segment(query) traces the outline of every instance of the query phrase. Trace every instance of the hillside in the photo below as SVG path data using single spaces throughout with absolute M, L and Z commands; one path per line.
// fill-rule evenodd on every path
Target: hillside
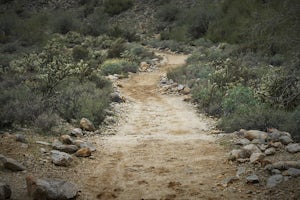
M 0 0 L 0 154 L 0 199 L 61 199 L 299 199 L 300 155 L 300 109 L 299 2 L 295 0 L 279 1 L 259 0 L 255 1 L 221 0 L 208 1 L 202 0 L 68 0 L 34 1 Z

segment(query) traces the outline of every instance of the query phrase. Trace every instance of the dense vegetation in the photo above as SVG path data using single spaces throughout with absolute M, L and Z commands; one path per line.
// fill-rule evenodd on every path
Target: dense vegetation
M 99 124 L 103 120 L 110 101 L 107 97 L 112 90 L 110 84 L 102 76 L 119 72 L 126 76 L 128 72 L 136 72 L 140 61 L 154 57 L 141 44 L 163 49 L 170 49 L 175 52 L 186 52 L 193 53 L 186 66 L 169 72 L 168 77 L 188 85 L 192 88 L 193 98 L 200 108 L 209 114 L 220 117 L 219 127 L 226 131 L 233 131 L 242 128 L 254 128 L 263 130 L 268 127 L 274 127 L 286 130 L 296 134 L 300 123 L 300 95 L 299 22 L 299 1 L 295 0 L 280 1 L 276 0 L 246 0 L 242 2 L 237 0 L 212 1 L 198 0 L 170 0 L 166 1 L 158 0 L 143 1 L 123 0 L 104 1 L 88 0 L 76 1 L 70 4 L 44 7 L 38 1 L 1 1 L 0 20 L 0 63 L 1 67 L 0 86 L 2 93 L 0 100 L 0 119 L 2 128 L 14 124 L 35 124 L 43 129 L 49 129 L 60 118 L 70 121 L 85 116 Z M 139 20 L 149 26 L 145 28 L 135 22 Z M 134 15 L 144 11 L 148 14 Z

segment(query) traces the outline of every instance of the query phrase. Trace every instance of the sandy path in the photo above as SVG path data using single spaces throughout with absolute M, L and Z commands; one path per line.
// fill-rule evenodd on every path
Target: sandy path
M 100 136 L 95 139 L 98 145 L 94 160 L 88 162 L 89 167 L 78 169 L 85 176 L 81 176 L 80 181 L 83 189 L 81 199 L 122 199 L 126 200 L 145 199 L 215 199 L 236 197 L 240 198 L 239 194 L 228 191 L 218 191 L 217 185 L 222 177 L 235 172 L 227 165 L 223 163 L 226 159 L 225 151 L 218 145 L 214 143 L 215 139 L 208 134 L 215 121 L 197 114 L 193 106 L 182 101 L 182 97 L 161 95 L 157 91 L 157 85 L 161 75 L 170 67 L 175 67 L 184 63 L 187 56 L 181 55 L 164 54 L 168 64 L 155 72 L 149 73 L 141 73 L 134 75 L 129 79 L 119 82 L 122 86 L 121 91 L 129 100 L 128 104 L 129 110 L 122 118 L 126 119 L 118 126 L 116 136 Z

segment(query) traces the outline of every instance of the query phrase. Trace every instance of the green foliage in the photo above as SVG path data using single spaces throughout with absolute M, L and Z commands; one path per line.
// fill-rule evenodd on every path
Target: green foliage
M 75 61 L 86 60 L 87 60 L 89 53 L 88 49 L 82 46 L 75 46 L 72 51 L 72 55 Z
M 61 119 L 57 114 L 50 111 L 46 112 L 44 112 L 39 115 L 35 120 L 34 122 L 34 126 L 42 131 L 46 132 L 51 131 L 52 128 L 58 125 L 61 120 Z
M 153 52 L 151 52 L 147 49 L 141 45 L 136 43 L 130 43 L 126 45 L 125 50 L 121 55 L 121 57 L 128 60 L 132 62 L 139 63 L 142 61 L 153 59 L 155 56 Z
M 107 32 L 108 30 L 108 21 L 109 17 L 102 8 L 96 8 L 93 13 L 87 16 L 82 24 L 81 31 L 82 33 L 94 36 L 98 36 Z
M 131 0 L 105 0 L 104 3 L 104 9 L 108 14 L 112 16 L 113 15 L 117 15 L 133 6 L 133 1 Z
M 149 45 L 154 48 L 165 49 L 169 49 L 174 52 L 189 53 L 191 52 L 191 50 L 190 46 L 187 45 L 181 42 L 180 42 L 173 40 L 161 40 L 153 39 L 149 41 L 148 40 L 146 44 Z
M 58 33 L 65 34 L 71 31 L 75 31 L 79 29 L 79 24 L 80 24 L 77 17 L 76 18 L 76 13 L 69 12 L 63 11 L 57 11 L 57 13 L 53 13 L 54 16 L 52 17 L 55 17 L 52 22 L 52 30 L 54 33 Z
M 122 38 L 128 41 L 128 42 L 132 42 L 140 40 L 139 39 L 135 32 L 135 31 L 128 29 L 128 27 L 125 29 L 120 28 L 120 26 L 116 25 L 112 27 L 108 30 L 108 35 L 116 38 Z
M 121 57 L 121 53 L 125 50 L 125 44 L 123 39 L 119 38 L 112 42 L 112 43 L 109 48 L 108 53 L 108 57 L 111 58 L 117 58 Z
M 180 9 L 175 5 L 171 2 L 168 4 L 162 5 L 159 9 L 157 16 L 157 17 L 166 22 L 171 22 L 176 20 L 180 12 Z
M 130 62 L 124 59 L 110 59 L 112 60 L 107 60 L 103 63 L 101 67 L 101 72 L 105 75 L 107 75 L 112 74 L 110 75 L 117 74 L 125 74 L 129 72 L 133 72 L 133 73 L 137 72 L 138 66 L 136 63 Z

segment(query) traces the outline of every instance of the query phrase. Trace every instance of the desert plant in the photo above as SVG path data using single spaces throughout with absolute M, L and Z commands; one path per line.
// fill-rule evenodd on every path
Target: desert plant
M 103 63 L 101 67 L 101 71 L 104 75 L 115 74 L 122 74 L 130 72 L 136 72 L 138 68 L 138 65 L 135 63 L 130 62 L 124 59 L 110 59 L 112 60 L 107 60 Z
M 87 59 L 89 55 L 89 53 L 88 49 L 82 46 L 75 46 L 72 51 L 72 55 L 75 61 L 86 60 L 87 60 Z
M 133 1 L 131 0 L 105 0 L 104 3 L 104 8 L 105 12 L 106 12 L 110 15 L 116 15 L 128 9 L 133 6 Z

